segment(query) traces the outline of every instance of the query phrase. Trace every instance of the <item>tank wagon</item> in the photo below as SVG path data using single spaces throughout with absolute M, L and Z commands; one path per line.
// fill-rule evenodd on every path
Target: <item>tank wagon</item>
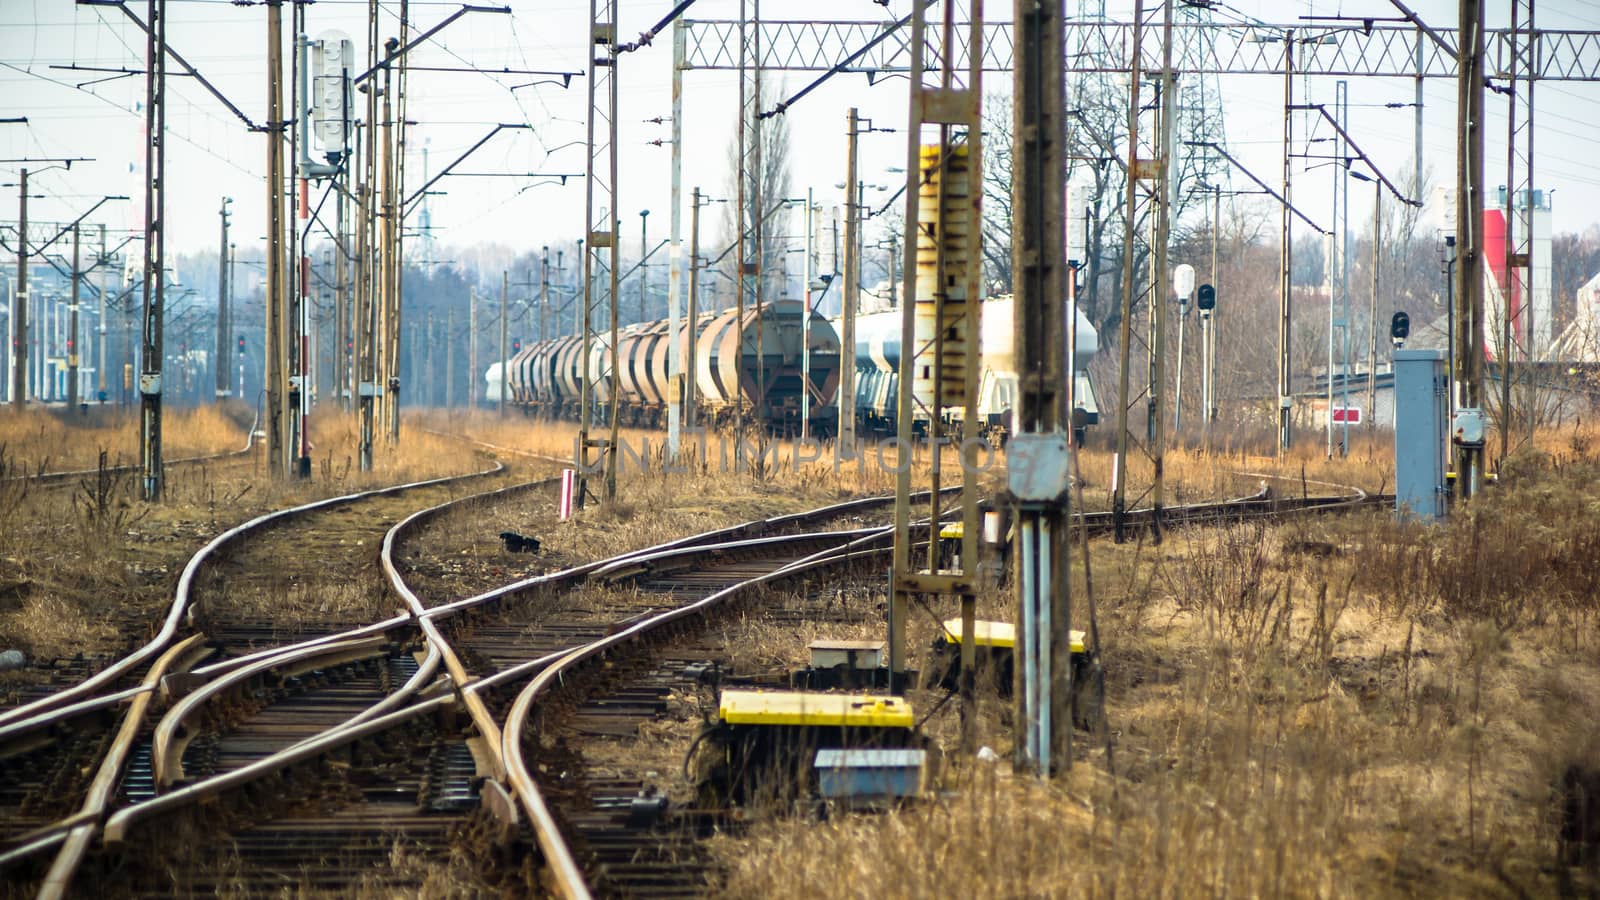
M 737 409 L 752 417 L 758 410 L 767 427 L 778 432 L 798 431 L 803 412 L 802 302 L 781 300 L 765 304 L 760 314 L 746 309 L 742 343 L 735 310 L 706 314 L 697 319 L 694 378 L 700 425 L 715 427 L 732 421 Z M 603 414 L 613 404 L 610 381 L 601 376 L 608 371 L 612 351 L 608 330 L 594 334 L 587 360 L 583 359 L 582 336 L 565 336 L 527 346 L 509 361 L 510 400 L 530 414 L 556 418 L 577 418 L 581 410 L 582 384 L 586 374 L 593 383 L 594 402 Z M 657 428 L 665 423 L 669 398 L 668 363 L 670 336 L 666 320 L 629 325 L 619 331 L 617 342 L 618 395 L 614 401 L 621 424 Z M 833 401 L 839 378 L 839 339 L 828 319 L 812 313 L 809 333 L 812 394 L 809 410 L 813 433 L 831 433 L 836 417 Z M 488 381 L 498 375 L 498 364 L 485 373 Z
M 858 431 L 887 435 L 896 433 L 902 320 L 902 313 L 897 309 L 856 317 L 856 414 Z M 1002 295 L 983 302 L 980 338 L 980 378 L 977 410 L 984 430 L 1001 441 L 1011 429 L 1011 411 L 1018 395 L 1013 349 L 1013 303 L 1011 295 Z M 1099 348 L 1097 332 L 1081 311 L 1077 311 L 1077 332 L 1073 422 L 1080 442 L 1085 428 L 1098 423 L 1099 405 L 1086 368 L 1087 361 Z M 960 421 L 962 410 L 949 408 L 941 414 L 945 421 Z M 913 422 L 915 432 L 926 433 L 926 420 Z

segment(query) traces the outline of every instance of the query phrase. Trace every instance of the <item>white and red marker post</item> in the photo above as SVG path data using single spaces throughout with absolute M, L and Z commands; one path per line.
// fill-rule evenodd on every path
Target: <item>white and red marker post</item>
M 577 482 L 575 469 L 568 468 L 562 470 L 558 515 L 559 521 L 567 521 L 572 517 Z

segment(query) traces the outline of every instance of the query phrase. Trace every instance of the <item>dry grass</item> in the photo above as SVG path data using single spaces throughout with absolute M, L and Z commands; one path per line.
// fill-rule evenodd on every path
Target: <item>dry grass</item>
M 1600 509 L 1590 496 L 1600 466 L 1569 453 L 1507 465 L 1507 482 L 1441 527 L 1399 526 L 1385 513 L 1268 527 L 1249 525 L 1179 532 L 1162 545 L 1095 546 L 1093 553 L 1106 667 L 1111 760 L 1102 734 L 1081 735 L 1072 777 L 1046 785 L 1010 775 L 1009 765 L 956 764 L 941 799 L 885 815 L 762 822 L 745 837 L 718 839 L 728 896 L 945 896 L 952 888 L 970 896 L 1404 896 L 1531 896 L 1596 890 L 1595 875 L 1557 865 L 1558 785 L 1568 766 L 1600 767 L 1593 710 L 1600 707 L 1600 604 L 1592 582 Z M 1008 760 L 1010 731 L 1003 714 L 988 741 Z M 1081 567 L 1075 600 L 1083 620 Z
M 526 494 L 457 511 L 433 522 L 407 546 L 405 558 L 431 603 L 446 602 L 519 578 L 604 558 L 697 533 L 819 507 L 855 497 L 893 492 L 892 473 L 881 472 L 874 461 L 835 469 L 830 462 L 794 462 L 794 444 L 778 443 L 779 462 L 760 477 L 735 468 L 730 449 L 725 470 L 715 439 L 708 440 L 709 461 L 691 449 L 674 469 L 666 467 L 660 431 L 627 431 L 622 438 L 634 450 L 620 457 L 616 499 L 607 503 L 594 499 L 568 522 L 558 523 L 556 491 Z M 539 422 L 515 415 L 502 419 L 486 414 L 445 416 L 436 412 L 426 420 L 430 428 L 468 435 L 501 448 L 496 454 L 514 460 L 516 450 L 571 459 L 578 430 L 572 424 Z M 504 530 L 539 537 L 542 547 L 537 555 L 507 554 L 498 536 Z M 598 474 L 590 478 L 590 492 L 602 496 L 603 480 Z
M 1253 493 L 1266 475 L 1273 490 L 1282 494 L 1330 494 L 1327 482 L 1358 487 L 1374 494 L 1394 490 L 1393 442 L 1389 432 L 1352 431 L 1349 455 L 1329 459 L 1322 442 L 1302 439 L 1283 457 L 1276 455 L 1270 442 L 1264 448 L 1259 440 L 1234 444 L 1222 440 L 1209 451 L 1197 446 L 1170 447 L 1164 455 L 1163 468 L 1167 487 L 1166 506 L 1231 498 Z M 1079 455 L 1086 506 L 1092 510 L 1110 509 L 1114 453 L 1094 442 Z M 1152 483 L 1153 469 L 1150 460 L 1136 449 L 1130 449 L 1128 462 L 1130 503 Z M 1139 506 L 1148 505 L 1148 498 L 1138 501 Z
M 373 473 L 355 471 L 355 434 L 348 416 L 323 415 L 312 418 L 313 466 L 310 480 L 275 482 L 266 478 L 260 452 L 245 460 L 168 466 L 163 504 L 142 503 L 134 476 L 110 472 L 83 477 L 77 485 L 47 490 L 19 480 L 0 480 L 0 649 L 20 649 L 34 665 L 24 670 L 0 674 L 0 703 L 20 687 L 43 680 L 52 661 L 120 653 L 146 639 L 165 612 L 176 578 L 187 558 L 218 533 L 264 512 L 372 487 L 483 469 L 489 461 L 457 440 L 426 434 L 407 426 L 403 442 L 394 449 L 379 441 Z M 114 450 L 128 435 L 124 421 L 91 428 L 34 409 L 24 416 L 0 415 L 0 477 L 95 466 L 103 448 L 106 467 L 128 461 Z M 168 458 L 242 447 L 248 418 L 211 408 L 168 413 L 165 433 Z M 327 597 L 300 592 L 287 610 L 273 600 L 260 611 L 267 618 L 287 614 L 313 616 L 351 597 Z M 353 585 L 342 590 L 359 600 L 371 593 Z
M 139 435 L 139 409 L 91 406 L 86 415 L 59 410 L 31 409 L 19 415 L 8 410 L 0 413 L 0 440 L 9 455 L 30 472 L 83 470 L 94 468 L 99 451 L 105 451 L 113 465 L 138 461 Z M 163 443 L 166 456 L 171 459 L 233 451 L 243 446 L 253 413 L 240 403 L 167 411 L 163 418 Z

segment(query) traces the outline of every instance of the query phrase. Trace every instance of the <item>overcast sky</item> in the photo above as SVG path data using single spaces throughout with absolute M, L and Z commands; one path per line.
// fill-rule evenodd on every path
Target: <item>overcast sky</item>
M 70 156 L 94 159 L 38 175 L 29 215 L 36 220 L 69 220 L 105 194 L 126 194 L 135 200 L 103 207 L 101 218 L 114 227 L 135 227 L 141 218 L 143 78 L 127 77 L 76 87 L 111 73 L 54 69 L 66 65 L 143 69 L 144 35 L 114 8 L 77 6 L 60 0 L 0 0 L 0 117 L 27 116 L 28 125 L 0 125 L 0 157 Z M 581 76 L 567 85 L 526 76 L 416 71 L 410 83 L 410 187 L 421 185 L 424 146 L 434 172 L 500 122 L 528 124 L 531 130 L 503 132 L 459 168 L 464 172 L 583 173 L 586 96 Z M 190 78 L 169 79 L 169 248 L 190 252 L 215 246 L 219 197 L 233 196 L 235 239 L 242 247 L 260 241 L 264 232 L 264 143 Z M 580 236 L 583 226 L 584 180 L 460 177 L 441 180 L 431 211 L 437 240 L 447 246 L 494 242 L 519 250 Z M 412 56 L 417 66 L 585 70 L 588 3 L 575 0 L 515 0 L 512 15 L 468 14 Z M 652 48 L 625 56 L 622 67 L 620 212 L 628 254 L 637 245 L 640 209 L 650 209 L 651 243 L 668 234 L 669 149 L 648 143 L 669 136 L 668 126 L 645 121 L 670 114 L 671 36 L 663 35 Z M 1600 84 L 1543 84 L 1538 89 L 1537 181 L 1555 193 L 1555 229 L 1576 232 L 1600 220 L 1600 177 L 1589 154 L 1600 144 Z M 265 118 L 265 8 L 215 0 L 169 0 L 169 42 L 254 120 Z M 811 186 L 824 206 L 841 202 L 845 109 L 854 104 L 881 126 L 903 124 L 907 81 L 841 75 L 788 112 L 796 194 Z M 692 72 L 686 77 L 684 195 L 696 184 L 714 196 L 724 195 L 737 80 L 732 72 Z M 1273 77 L 1221 78 L 1230 146 L 1244 163 L 1276 183 L 1279 167 L 1282 83 Z M 1392 177 L 1411 162 L 1412 110 L 1384 108 L 1384 103 L 1410 103 L 1413 85 L 1404 79 L 1370 79 L 1350 87 L 1351 133 Z M 1230 0 L 1222 5 L 1228 16 L 1293 24 L 1300 15 L 1394 15 L 1383 0 Z M 1454 83 L 1430 80 L 1425 95 L 1425 159 L 1448 182 L 1454 163 Z M 891 0 L 887 9 L 869 0 L 767 1 L 763 18 L 891 19 L 909 10 L 909 0 Z M 867 182 L 896 184 L 906 151 L 902 133 L 862 138 L 860 173 Z M 364 33 L 365 0 L 320 0 L 306 8 L 310 35 L 338 29 L 358 38 Z M 1537 9 L 1541 28 L 1600 29 L 1600 10 L 1587 0 L 1544 0 Z M 1489 95 L 1487 184 L 1504 183 L 1505 100 Z M 673 6 L 671 0 L 623 0 L 620 34 L 630 40 Z M 1298 198 L 1314 218 L 1327 222 L 1332 179 L 1314 172 L 1296 180 Z M 1452 27 L 1456 0 L 1417 0 L 1412 5 L 1431 24 Z M 458 4 L 411 0 L 412 15 L 424 27 L 447 16 Z M 737 16 L 738 2 L 701 0 L 690 13 L 701 20 Z M 1318 78 L 1297 101 L 1333 102 L 1335 78 Z M 1358 185 L 1351 210 L 1358 231 L 1370 213 L 1370 188 Z M 0 221 L 16 217 L 15 187 L 0 188 Z M 1491 0 L 1490 26 L 1505 24 L 1510 0 Z M 384 2 L 384 35 L 394 34 L 398 3 Z M 990 19 L 1010 18 L 1010 4 L 990 0 Z M 1126 20 L 1132 3 L 1111 1 L 1108 15 Z M 990 73 L 985 87 L 1009 90 L 1009 77 Z M 17 164 L 0 164 L 0 182 L 15 182 Z M 787 75 L 789 93 L 814 76 Z

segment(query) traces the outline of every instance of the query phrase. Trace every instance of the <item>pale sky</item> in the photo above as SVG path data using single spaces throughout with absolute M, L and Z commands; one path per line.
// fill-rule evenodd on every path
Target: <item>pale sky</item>
M 75 89 L 74 85 L 110 74 L 62 70 L 52 64 L 143 69 L 144 37 L 116 8 L 76 6 L 60 0 L 0 0 L 0 117 L 27 116 L 29 125 L 0 125 L 0 157 L 91 156 L 95 161 L 40 173 L 33 183 L 30 218 L 68 221 L 105 194 L 127 194 L 134 201 L 107 205 L 94 220 L 129 228 L 141 222 L 143 79 L 135 75 Z M 503 132 L 459 168 L 462 172 L 583 173 L 584 79 L 511 88 L 537 79 L 524 76 L 418 71 L 410 81 L 411 150 L 408 179 L 411 189 L 422 184 L 424 145 L 435 172 L 499 122 L 527 123 L 531 132 Z M 219 197 L 232 196 L 236 242 L 243 247 L 260 241 L 264 228 L 264 142 L 189 78 L 169 79 L 169 249 L 181 252 L 215 247 Z M 582 235 L 584 180 L 530 186 L 538 179 L 462 177 L 441 180 L 431 208 L 436 237 L 445 247 L 495 242 L 519 251 Z M 509 67 L 584 72 L 588 3 L 573 0 L 516 0 L 512 15 L 468 14 L 411 57 L 416 66 Z M 667 126 L 644 121 L 670 113 L 671 33 L 664 33 L 651 48 L 625 56 L 622 67 L 620 212 L 627 255 L 635 253 L 640 209 L 650 209 L 651 243 L 667 236 L 670 150 L 647 143 L 670 136 Z M 1577 231 L 1600 220 L 1600 179 L 1589 155 L 1600 142 L 1600 84 L 1543 84 L 1538 88 L 1537 185 L 1554 191 L 1555 231 Z M 253 119 L 265 118 L 265 8 L 215 0 L 169 0 L 169 42 Z M 907 81 L 846 74 L 807 97 L 788 112 L 796 195 L 811 186 L 824 207 L 841 201 L 845 108 L 854 104 L 881 126 L 903 124 Z M 724 193 L 737 80 L 732 72 L 691 72 L 686 76 L 684 201 L 695 184 L 717 197 Z M 1275 184 L 1279 170 L 1282 82 L 1269 76 L 1222 77 L 1229 146 L 1243 162 Z M 1411 103 L 1414 88 L 1406 79 L 1370 79 L 1350 87 L 1350 132 L 1392 178 L 1412 159 L 1412 109 L 1384 109 L 1384 103 Z M 1383 0 L 1233 0 L 1220 4 L 1226 16 L 1293 25 L 1300 15 L 1395 15 Z M 1425 160 L 1446 180 L 1454 164 L 1454 83 L 1430 80 L 1425 91 Z M 767 1 L 762 18 L 888 19 L 905 14 L 910 0 L 891 0 L 887 9 L 869 0 Z M 862 137 L 860 174 L 868 183 L 898 184 L 890 168 L 905 165 L 905 137 L 898 133 Z M 307 6 L 308 33 L 363 34 L 366 4 L 360 0 L 321 0 Z M 1600 29 L 1600 10 L 1585 0 L 1546 0 L 1538 6 L 1541 28 Z M 1504 183 L 1505 101 L 1489 95 L 1487 184 Z M 628 41 L 670 9 L 672 0 L 624 0 L 619 33 Z M 1297 201 L 1325 225 L 1331 203 L 1331 177 L 1297 176 Z M 1432 25 L 1451 27 L 1455 0 L 1419 0 L 1411 5 Z M 458 4 L 411 0 L 412 15 L 423 28 L 447 16 Z M 737 2 L 702 0 L 689 11 L 698 20 L 737 16 Z M 1358 232 L 1370 214 L 1370 186 L 1356 184 L 1350 214 Z M 1333 102 L 1335 78 L 1317 78 L 1300 102 Z M 0 221 L 16 218 L 15 187 L 0 188 Z M 1510 0 L 1491 0 L 1490 26 L 1505 24 Z M 384 2 L 384 35 L 394 34 L 398 3 Z M 1107 3 L 1111 18 L 1127 20 L 1132 0 Z M 1010 4 L 990 0 L 990 19 L 1010 18 Z M 1009 89 L 1009 76 L 989 72 L 985 88 Z M 790 94 L 815 76 L 792 73 L 786 83 Z M 14 182 L 18 164 L 0 163 L 0 182 Z

